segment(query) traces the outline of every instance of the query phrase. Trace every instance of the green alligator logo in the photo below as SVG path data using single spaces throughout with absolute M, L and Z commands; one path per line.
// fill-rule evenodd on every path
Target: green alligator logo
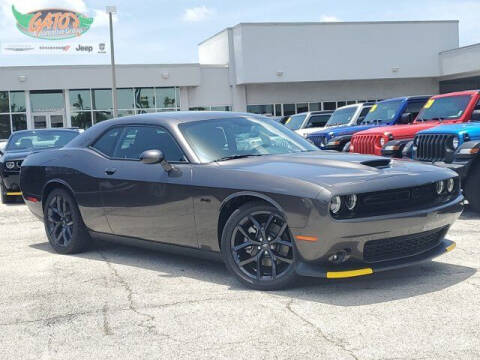
M 45 9 L 33 11 L 25 14 L 20 13 L 12 4 L 12 12 L 17 21 L 17 28 L 23 33 L 34 38 L 50 40 L 59 40 L 77 37 L 86 32 L 90 27 L 94 19 L 77 12 L 63 9 Z

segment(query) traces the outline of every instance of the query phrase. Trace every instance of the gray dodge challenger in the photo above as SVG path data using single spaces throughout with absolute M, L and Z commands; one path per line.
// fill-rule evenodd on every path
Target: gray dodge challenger
M 373 156 L 321 151 L 303 138 L 270 119 L 250 114 L 227 112 L 173 112 L 138 115 L 101 122 L 84 132 L 61 149 L 35 153 L 27 157 L 21 167 L 20 186 L 29 209 L 43 221 L 50 244 L 57 253 L 72 254 L 86 249 L 92 238 L 114 241 L 221 259 L 238 280 L 250 287 L 265 290 L 278 289 L 292 284 L 297 275 L 330 278 L 354 277 L 399 268 L 431 259 L 453 249 L 456 244 L 444 238 L 448 230 L 461 213 L 463 202 L 458 175 L 447 169 Z

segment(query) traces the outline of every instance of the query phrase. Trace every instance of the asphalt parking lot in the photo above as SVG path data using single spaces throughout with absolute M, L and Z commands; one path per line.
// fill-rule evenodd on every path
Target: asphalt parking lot
M 42 223 L 36 220 L 23 204 L 0 205 L 0 347 L 1 359 L 137 359 L 154 358 L 165 359 L 182 358 L 199 359 L 224 358 L 233 359 L 479 359 L 480 353 L 480 217 L 467 211 L 449 232 L 448 238 L 457 242 L 457 249 L 432 262 L 395 272 L 384 273 L 362 278 L 338 281 L 303 279 L 293 289 L 271 293 L 254 291 L 244 288 L 229 275 L 222 264 L 175 255 L 98 242 L 88 253 L 72 256 L 64 256 L 53 253 L 48 245 Z

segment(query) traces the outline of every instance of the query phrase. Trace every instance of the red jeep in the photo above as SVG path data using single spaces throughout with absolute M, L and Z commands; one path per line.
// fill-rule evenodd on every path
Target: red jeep
M 474 109 L 480 107 L 480 90 L 470 90 L 437 95 L 430 98 L 419 113 L 414 122 L 406 125 L 394 125 L 383 127 L 377 127 L 354 134 L 351 141 L 350 151 L 358 153 L 402 157 L 402 151 L 407 143 L 413 140 L 417 132 L 434 127 L 440 124 L 459 123 L 470 121 Z

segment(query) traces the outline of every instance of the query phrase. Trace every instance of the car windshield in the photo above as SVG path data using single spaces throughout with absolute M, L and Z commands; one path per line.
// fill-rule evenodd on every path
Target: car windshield
M 300 129 L 306 117 L 305 113 L 301 115 L 296 115 L 290 116 L 290 118 L 285 122 L 285 126 L 291 130 L 296 130 Z
M 435 99 L 431 99 L 427 101 L 423 108 L 418 116 L 419 121 L 439 120 L 450 119 L 455 119 L 461 117 L 470 101 L 471 97 L 470 95 L 463 95 L 459 96 L 455 96 L 443 97 Z
M 13 134 L 10 139 L 6 148 L 6 151 L 29 151 L 42 149 L 63 147 L 65 145 L 78 135 L 79 133 L 72 131 L 44 130 L 42 131 L 30 131 Z
M 179 127 L 186 140 L 201 162 L 205 163 L 242 157 L 292 153 L 319 150 L 315 146 L 303 138 L 271 120 L 261 120 L 250 117 L 241 117 L 237 118 L 229 118 L 206 120 L 180 124 Z
M 367 124 L 386 123 L 390 122 L 394 119 L 400 108 L 403 102 L 400 100 L 396 101 L 390 101 L 376 104 L 372 106 L 369 112 L 361 124 Z
M 350 123 L 354 115 L 357 110 L 357 107 L 349 107 L 345 108 L 340 108 L 335 111 L 334 112 L 331 116 L 326 125 L 327 127 L 332 126 L 342 125 L 346 125 Z

